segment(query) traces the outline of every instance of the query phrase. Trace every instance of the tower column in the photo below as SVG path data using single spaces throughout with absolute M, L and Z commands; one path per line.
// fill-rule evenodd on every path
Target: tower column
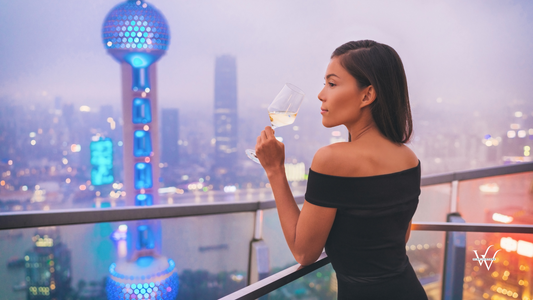
M 126 205 L 136 206 L 136 196 L 143 193 L 153 196 L 152 204 L 159 204 L 159 199 L 158 194 L 160 171 L 159 164 L 160 160 L 159 141 L 159 123 L 158 112 L 157 89 L 157 74 L 156 62 L 149 67 L 151 82 L 151 90 L 147 93 L 143 91 L 134 91 L 131 89 L 132 81 L 132 68 L 127 62 L 121 63 L 122 83 L 122 99 L 123 123 L 124 177 L 124 189 L 126 193 Z M 152 169 L 151 176 L 152 188 L 138 189 L 135 188 L 135 164 L 140 162 L 149 163 Z M 148 156 L 136 157 L 134 154 L 134 141 L 135 131 L 145 131 L 150 133 L 151 141 L 151 152 Z M 133 118 L 133 112 L 134 108 L 133 101 L 136 99 L 141 99 L 148 100 L 148 104 L 151 112 L 151 121 L 144 123 L 134 123 Z M 146 125 L 149 130 L 144 130 Z

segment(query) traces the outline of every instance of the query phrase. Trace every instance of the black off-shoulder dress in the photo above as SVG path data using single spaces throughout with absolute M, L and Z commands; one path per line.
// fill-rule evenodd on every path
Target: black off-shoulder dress
M 417 208 L 420 191 L 421 170 L 419 161 L 418 166 L 413 168 L 394 173 L 367 177 L 343 177 L 321 174 L 310 169 L 305 199 L 314 205 L 337 208 L 337 213 L 325 246 L 326 252 L 337 275 L 339 300 L 351 299 L 391 299 L 428 300 L 427 296 L 414 271 L 406 254 L 405 238 L 409 223 Z

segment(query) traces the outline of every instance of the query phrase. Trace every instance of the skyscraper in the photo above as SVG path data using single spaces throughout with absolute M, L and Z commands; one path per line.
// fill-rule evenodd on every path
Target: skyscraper
M 161 131 L 162 135 L 162 156 L 161 163 L 167 163 L 169 167 L 176 167 L 179 162 L 178 148 L 179 132 L 179 113 L 178 109 L 172 108 L 162 109 L 162 127 Z
M 38 228 L 35 234 L 32 238 L 34 245 L 33 249 L 26 252 L 25 257 L 26 281 L 28 286 L 27 295 L 27 299 L 68 299 L 68 295 L 71 289 L 71 255 L 70 251 L 61 241 L 59 230 L 55 227 L 47 227 L 43 228 Z
M 215 71 L 215 92 L 214 115 L 215 136 L 216 140 L 214 170 L 215 176 L 219 179 L 221 183 L 231 183 L 235 177 L 235 168 L 237 161 L 237 97 L 236 62 L 235 57 L 228 55 L 224 55 L 216 58 Z

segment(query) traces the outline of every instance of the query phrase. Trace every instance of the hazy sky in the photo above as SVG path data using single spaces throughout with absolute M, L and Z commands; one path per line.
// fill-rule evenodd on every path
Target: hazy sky
M 323 85 L 323 77 L 331 52 L 338 46 L 350 40 L 371 39 L 388 44 L 397 50 L 404 62 L 413 106 L 423 104 L 444 105 L 449 109 L 474 109 L 478 106 L 533 100 L 533 1 L 347 1 L 209 0 L 187 1 L 154 0 L 149 2 L 164 14 L 170 26 L 171 40 L 169 49 L 158 63 L 159 106 L 211 110 L 213 102 L 215 56 L 226 54 L 237 56 L 238 82 L 238 99 L 241 112 L 269 103 L 285 82 L 291 82 L 305 90 L 309 99 L 304 105 L 303 110 L 317 110 L 319 106 L 316 96 Z M 101 38 L 102 23 L 108 12 L 121 1 L 101 0 L 82 1 L 60 0 L 20 0 L 14 1 L 0 0 L 0 99 L 15 99 L 24 103 L 52 100 L 56 96 L 79 105 L 97 106 L 109 103 L 119 106 L 121 101 L 119 66 L 105 51 Z M 440 104 L 436 102 L 437 97 L 443 100 Z

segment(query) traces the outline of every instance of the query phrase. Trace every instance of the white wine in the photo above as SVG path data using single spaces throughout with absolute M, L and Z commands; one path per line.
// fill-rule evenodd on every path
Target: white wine
M 279 127 L 288 125 L 293 124 L 298 113 L 294 112 L 276 111 L 274 112 L 269 112 L 269 115 L 271 123 L 273 127 Z

